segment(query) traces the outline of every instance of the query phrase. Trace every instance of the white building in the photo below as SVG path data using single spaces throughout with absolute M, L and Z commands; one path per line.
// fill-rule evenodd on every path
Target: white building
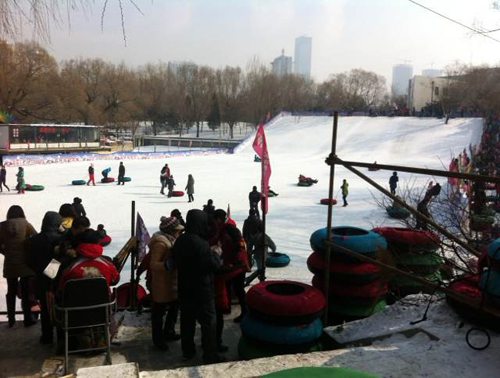
M 271 63 L 272 67 L 272 72 L 274 75 L 281 76 L 289 74 L 293 73 L 292 72 L 292 57 L 288 57 L 284 55 L 284 48 L 282 51 L 282 55 L 274 59 L 275 60 Z
M 417 75 L 410 80 L 408 95 L 408 107 L 410 111 L 414 109 L 418 112 L 427 105 L 440 101 L 443 95 L 443 91 L 445 91 L 448 85 L 450 79 L 446 77 L 433 77 Z
M 392 87 L 391 87 L 393 95 L 404 95 L 408 93 L 408 87 L 410 79 L 413 77 L 413 68 L 411 65 L 403 64 L 400 64 L 393 66 L 392 83 Z
M 295 43 L 294 62 L 295 65 L 294 70 L 295 74 L 300 75 L 307 79 L 310 79 L 311 75 L 312 47 L 312 38 L 310 37 L 302 36 L 295 39 Z
M 430 68 L 432 69 L 426 69 L 422 70 L 422 74 L 423 76 L 434 77 L 438 77 L 443 75 L 443 71 L 439 69 L 434 69 Z

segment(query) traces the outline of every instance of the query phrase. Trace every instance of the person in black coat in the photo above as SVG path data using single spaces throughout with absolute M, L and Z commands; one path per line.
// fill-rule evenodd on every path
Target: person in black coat
M 120 185 L 120 182 L 123 186 L 125 182 L 125 180 L 124 182 L 125 172 L 125 165 L 124 167 L 123 162 L 120 162 L 119 169 L 118 181 L 117 185 Z
M 31 237 L 28 243 L 28 254 L 27 258 L 30 268 L 35 272 L 36 286 L 36 295 L 40 302 L 41 312 L 41 321 L 42 335 L 40 339 L 40 343 L 45 344 L 52 344 L 53 340 L 53 329 L 50 318 L 50 314 L 47 301 L 47 293 L 51 288 L 52 283 L 50 278 L 44 275 L 43 272 L 55 255 L 54 251 L 56 246 L 58 246 L 63 234 L 63 230 L 61 226 L 62 218 L 57 212 L 50 211 L 45 214 L 42 224 L 41 232 Z
M 72 206 L 75 212 L 77 217 L 81 217 L 81 216 L 85 217 L 86 216 L 86 212 L 83 205 L 82 206 L 82 201 L 79 197 L 75 197 L 73 200 Z
M 173 211 L 172 209 L 170 216 L 172 216 L 178 219 L 181 225 L 184 227 L 186 226 L 186 224 L 182 216 L 182 215 L 178 209 L 174 209 Z
M 250 209 L 248 218 L 244 221 L 243 228 L 243 237 L 248 246 L 250 238 L 259 232 L 260 226 L 262 223 L 261 219 L 258 217 L 254 209 Z
M 174 257 L 178 272 L 178 290 L 181 307 L 181 345 L 184 359 L 192 359 L 196 353 L 194 339 L 196 320 L 200 324 L 202 335 L 203 359 L 205 363 L 214 363 L 224 361 L 217 353 L 216 336 L 216 322 L 214 280 L 214 273 L 220 266 L 220 256 L 221 250 L 216 248 L 212 250 L 205 239 L 207 230 L 207 214 L 200 210 L 194 209 L 187 212 L 186 225 L 186 232 L 177 239 L 173 247 Z
M 393 172 L 393 175 L 390 177 L 389 182 L 389 183 L 391 194 L 395 195 L 396 193 L 397 184 L 399 180 L 399 177 L 397 176 L 397 172 Z
M 259 214 L 258 208 L 258 204 L 261 200 L 261 193 L 257 191 L 257 187 L 255 186 L 253 186 L 253 188 L 248 197 L 249 199 L 250 209 L 254 209 L 256 212 L 256 214 Z

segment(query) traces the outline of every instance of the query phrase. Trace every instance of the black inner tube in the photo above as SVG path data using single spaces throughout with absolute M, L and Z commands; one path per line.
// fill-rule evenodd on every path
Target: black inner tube
M 487 330 L 486 330 L 482 328 L 476 328 L 474 327 L 470 329 L 469 330 L 466 335 L 466 342 L 469 347 L 475 350 L 483 350 L 489 347 L 489 346 L 491 342 L 491 338 Z M 477 331 L 486 335 L 487 340 L 485 344 L 482 346 L 478 346 L 472 345 L 469 339 L 471 334 L 473 331 Z
M 274 294 L 279 295 L 296 295 L 301 293 L 305 291 L 305 288 L 301 286 L 293 284 L 287 283 L 274 283 L 276 284 L 271 284 L 267 286 L 266 285 L 266 290 Z

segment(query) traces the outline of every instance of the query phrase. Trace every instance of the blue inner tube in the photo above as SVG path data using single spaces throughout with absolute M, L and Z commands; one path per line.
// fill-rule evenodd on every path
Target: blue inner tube
M 383 250 L 387 249 L 387 241 L 383 236 L 373 231 L 371 231 L 360 228 L 348 226 L 338 226 L 331 229 L 331 240 L 340 246 L 366 255 L 376 254 L 379 250 Z M 326 249 L 323 243 L 327 236 L 327 228 L 317 229 L 311 236 L 310 243 L 313 250 L 324 255 Z M 334 247 L 332 247 L 332 257 L 336 258 L 343 261 L 349 261 L 354 262 L 359 261 L 355 258 L 343 253 Z
M 73 180 L 72 183 L 72 185 L 85 185 L 86 183 L 86 181 L 84 180 Z
M 247 360 L 258 358 L 270 357 L 278 355 L 302 353 L 308 353 L 322 350 L 322 344 L 316 340 L 315 342 L 298 345 L 287 346 L 268 343 L 256 340 L 243 336 L 241 336 L 238 345 L 238 354 L 242 359 Z
M 282 267 L 287 266 L 290 262 L 290 257 L 283 253 L 274 252 L 276 253 L 270 252 L 272 253 L 268 253 L 266 260 L 266 266 L 271 267 Z
M 263 322 L 254 318 L 249 315 L 243 317 L 241 324 L 241 330 L 244 335 L 258 340 L 276 344 L 292 345 L 296 345 L 308 343 L 318 339 L 321 337 L 323 330 L 321 319 L 315 319 L 312 323 L 304 325 L 298 325 L 288 326 L 276 325 Z

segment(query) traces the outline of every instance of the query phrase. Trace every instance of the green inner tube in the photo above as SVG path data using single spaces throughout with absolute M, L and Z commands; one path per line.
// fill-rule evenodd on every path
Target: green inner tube
M 131 177 L 124 177 L 123 180 L 125 182 L 130 182 L 131 181 Z
M 304 181 L 299 181 L 297 185 L 299 186 L 306 187 L 312 186 L 313 184 L 312 182 Z
M 304 345 L 289 346 L 267 343 L 251 339 L 242 335 L 238 343 L 238 354 L 242 359 L 247 360 L 259 358 L 272 357 L 277 355 L 303 353 L 308 353 L 322 350 L 322 346 L 319 342 L 303 344 Z
M 404 254 L 397 256 L 395 256 L 395 260 L 398 265 L 402 265 L 411 268 L 411 266 L 435 266 L 436 268 L 443 264 L 444 264 L 444 260 L 439 254 L 433 253 L 417 254 L 407 253 L 409 254 Z
M 270 252 L 272 253 L 268 253 L 266 260 L 266 265 L 269 267 L 282 267 L 287 266 L 290 262 L 290 257 L 283 253 L 274 252 L 276 253 Z
M 73 180 L 72 183 L 72 185 L 85 185 L 86 183 L 86 181 L 84 180 Z
M 274 378 L 300 378 L 304 377 L 311 378 L 380 378 L 380 376 L 351 369 L 342 367 L 297 367 L 299 368 L 294 368 L 276 371 L 268 374 L 262 375 L 259 377 Z
M 488 215 L 473 215 L 472 217 L 472 221 L 477 224 L 487 224 L 489 225 L 494 223 L 494 216 Z
M 419 282 L 407 277 L 403 276 L 396 276 L 395 278 L 390 281 L 391 285 L 391 286 L 404 287 L 423 287 Z M 422 276 L 422 278 L 432 282 L 438 282 L 442 280 L 442 276 L 439 270 L 435 272 L 434 273 Z
M 387 306 L 385 299 L 380 299 L 376 304 L 364 305 L 357 305 L 337 304 L 332 301 L 330 305 L 329 312 L 331 313 L 348 316 L 355 317 L 367 317 L 379 312 L 383 310 Z
M 31 185 L 30 187 L 26 187 L 25 190 L 28 191 L 40 191 L 44 190 L 44 186 L 40 185 Z

